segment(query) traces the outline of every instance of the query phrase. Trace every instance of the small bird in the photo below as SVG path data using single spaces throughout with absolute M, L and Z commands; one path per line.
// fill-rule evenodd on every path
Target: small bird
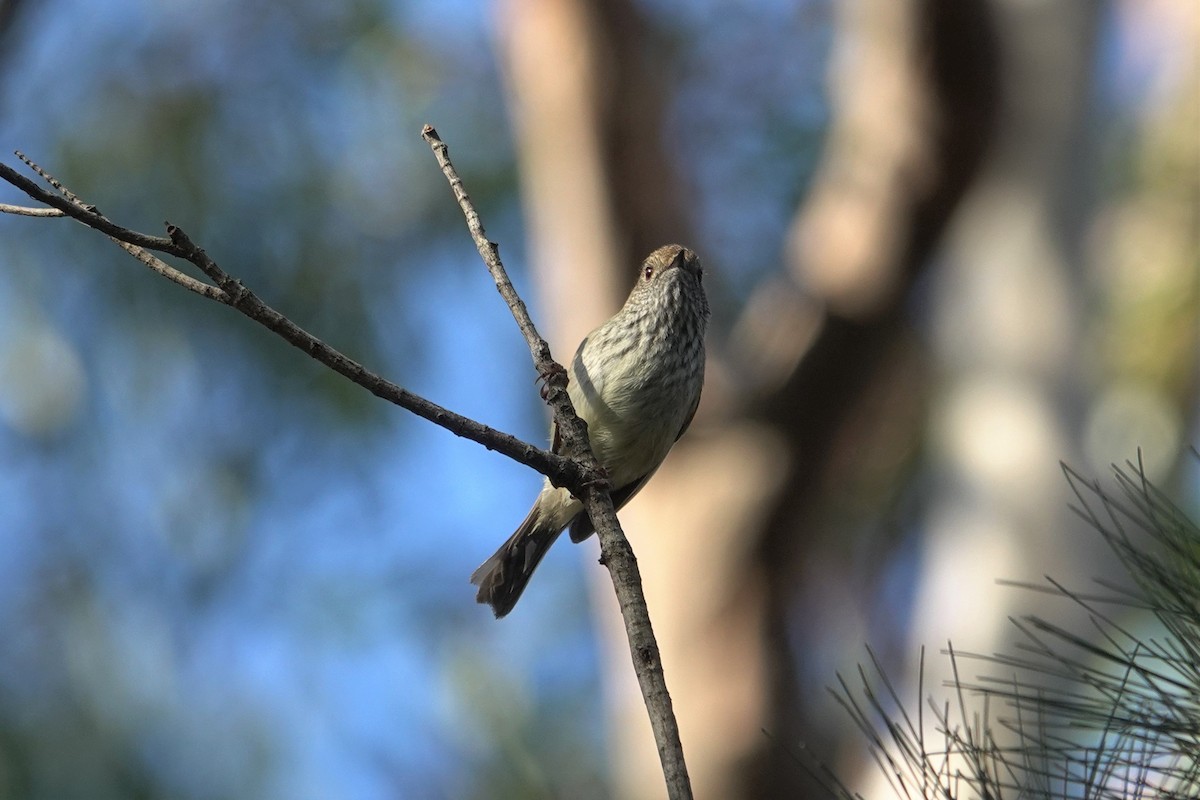
M 674 243 L 658 248 L 642 262 L 636 284 L 621 310 L 582 340 L 569 370 L 567 390 L 578 415 L 587 423 L 590 446 L 610 481 L 612 502 L 618 511 L 644 486 L 688 427 L 697 409 L 704 378 L 704 337 L 710 312 L 702 283 L 702 267 L 695 252 Z M 579 543 L 593 534 L 595 529 L 581 502 L 564 489 L 553 487 L 548 478 L 528 515 L 510 538 L 471 575 L 471 583 L 478 586 L 477 602 L 489 604 L 498 619 L 512 611 L 539 562 L 563 530 L 569 526 L 571 541 Z M 557 451 L 561 442 L 552 423 L 552 450 Z

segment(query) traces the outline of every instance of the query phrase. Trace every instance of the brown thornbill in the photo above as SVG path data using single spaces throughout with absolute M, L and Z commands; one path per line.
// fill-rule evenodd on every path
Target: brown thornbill
M 622 309 L 581 342 L 568 373 L 568 392 L 577 413 L 587 423 L 591 448 L 610 478 L 614 506 L 620 510 L 650 478 L 690 423 L 698 405 L 704 377 L 704 337 L 710 311 L 702 284 L 702 268 L 694 251 L 679 245 L 666 245 L 652 252 L 640 267 L 636 284 Z M 471 582 L 479 587 L 476 601 L 489 604 L 498 619 L 511 612 L 543 555 L 568 525 L 572 541 L 581 542 L 595 531 L 581 503 L 566 490 L 553 487 L 547 479 L 529 514 L 510 538 L 471 575 Z M 557 450 L 559 442 L 552 424 L 552 446 Z

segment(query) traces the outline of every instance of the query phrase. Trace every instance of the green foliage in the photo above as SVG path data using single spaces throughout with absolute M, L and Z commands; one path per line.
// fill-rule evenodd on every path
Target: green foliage
M 873 757 L 889 779 L 896 796 L 951 799 L 1072 798 L 1194 798 L 1200 795 L 1200 527 L 1148 480 L 1140 463 L 1115 468 L 1115 491 L 1086 480 L 1068 466 L 1063 469 L 1078 501 L 1073 508 L 1119 557 L 1134 585 L 1122 588 L 1103 583 L 1104 594 L 1082 595 L 1052 580 L 1047 587 L 1028 587 L 1063 598 L 1085 610 L 1092 627 L 1085 634 L 1035 615 L 1013 621 L 1024 640 L 1013 653 L 969 656 L 948 650 L 953 670 L 951 698 L 908 713 L 873 654 L 871 670 L 859 667 L 860 689 L 856 692 L 843 678 L 834 694 L 870 742 Z M 847 799 L 856 796 L 824 766 L 809 767 L 832 795 Z M 969 660 L 995 673 L 972 682 L 961 677 L 960 665 Z

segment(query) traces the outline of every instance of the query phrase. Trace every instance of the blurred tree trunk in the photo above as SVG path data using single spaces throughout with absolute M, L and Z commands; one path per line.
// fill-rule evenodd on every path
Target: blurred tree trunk
M 998 0 L 995 14 L 1005 47 L 1004 105 L 994 154 L 950 233 L 944 250 L 946 263 L 934 291 L 934 351 L 941 368 L 941 387 L 933 401 L 933 484 L 925 521 L 927 538 L 913 640 L 936 646 L 951 637 L 958 648 L 991 651 L 1009 630 L 1007 618 L 1029 596 L 996 584 L 996 578 L 1039 580 L 1043 574 L 1092 576 L 1103 568 L 1092 560 L 1102 552 L 1081 529 L 1073 536 L 1059 460 L 1078 463 L 1087 377 L 1079 372 L 1083 302 L 1089 284 L 1083 242 L 1096 198 L 1094 177 L 1086 172 L 1099 145 L 1089 129 L 1095 44 L 1103 4 L 1085 0 L 1039 4 Z
M 925 377 L 901 309 L 979 163 L 992 127 L 997 71 L 990 23 L 983 0 L 867 0 L 842 6 L 843 57 L 834 90 L 837 120 L 822 177 L 797 220 L 789 262 L 756 293 L 728 341 L 711 341 L 710 377 L 698 421 L 639 499 L 622 514 L 639 560 L 697 795 L 701 798 L 798 796 L 808 783 L 794 760 L 799 740 L 810 743 L 822 758 L 834 756 L 838 726 L 812 698 L 833 675 L 821 668 L 816 691 L 801 686 L 802 664 L 831 646 L 828 622 L 860 646 L 873 575 L 856 572 L 849 528 L 871 522 L 846 511 L 875 496 L 917 449 Z M 507 66 L 532 238 L 531 248 L 558 358 L 618 305 L 641 257 L 666 240 L 689 241 L 677 198 L 685 197 L 663 152 L 661 64 L 634 7 L 624 2 L 590 3 L 581 0 L 509 0 L 501 7 L 501 46 Z M 661 796 L 655 750 L 632 677 L 614 603 L 597 570 L 596 602 L 611 633 L 609 678 L 616 782 L 622 797 Z M 835 587 L 847 606 L 818 605 Z
M 915 577 L 894 566 L 906 525 L 913 523 L 904 476 L 917 467 L 923 446 L 932 368 L 909 323 L 914 291 L 979 170 L 995 131 L 1000 95 L 999 44 L 987 0 L 913 0 L 906 2 L 866 1 L 842 5 L 832 90 L 834 121 L 820 175 L 792 225 L 788 270 L 807 297 L 820 303 L 815 333 L 778 389 L 759 398 L 754 410 L 788 441 L 790 469 L 785 487 L 759 531 L 758 558 L 767 579 L 767 639 L 779 644 L 770 651 L 770 712 L 762 726 L 774 736 L 775 747 L 760 747 L 747 795 L 773 797 L 797 793 L 796 743 L 805 742 L 810 754 L 846 773 L 865 760 L 865 746 L 824 692 L 838 669 L 848 673 L 868 641 L 887 662 L 894 659 L 909 618 L 892 583 Z M 765 289 L 746 313 L 764 316 L 754 327 L 764 329 L 777 318 L 775 288 Z M 763 351 L 764 343 L 747 338 L 748 352 Z
M 1102 570 L 1093 561 L 1100 554 L 1069 521 L 1065 483 L 1057 464 L 1078 454 L 1081 377 L 1077 369 L 1081 280 L 1078 253 L 1092 193 L 1082 167 L 1092 146 L 1085 129 L 1096 25 L 1103 4 L 1085 1 L 1036 4 L 997 0 L 991 3 L 1000 49 L 1001 103 L 991 155 L 939 250 L 940 267 L 930 292 L 936 390 L 930 400 L 926 494 L 918 511 L 921 536 L 908 633 L 901 653 L 908 670 L 895 661 L 886 668 L 915 706 L 916 653 L 927 647 L 923 683 L 927 692 L 941 698 L 953 674 L 950 662 L 939 654 L 950 640 L 958 653 L 1007 650 L 1013 633 L 1008 618 L 1027 611 L 1039 598 L 998 584 L 998 579 L 1040 580 L 1043 575 L 1067 576 L 1094 575 Z M 887 779 L 877 767 L 864 763 L 861 787 L 867 797 L 890 797 Z M 974 666 L 959 664 L 972 678 Z

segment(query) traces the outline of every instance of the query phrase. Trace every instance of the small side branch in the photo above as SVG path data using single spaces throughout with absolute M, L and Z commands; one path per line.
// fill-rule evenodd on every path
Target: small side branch
M 500 260 L 497 244 L 488 240 L 478 214 L 448 156 L 448 148 L 431 125 L 425 125 L 422 131 L 422 138 L 429 143 L 463 213 L 471 236 L 500 293 L 508 305 L 530 348 L 535 365 L 541 375 L 547 374 L 553 364 L 548 344 L 538 333 L 524 303 L 515 290 Z
M 539 334 L 524 303 L 515 290 L 499 256 L 498 245 L 488 240 L 478 214 L 448 156 L 448 148 L 431 125 L 425 125 L 421 136 L 429 143 L 463 213 L 470 233 L 483 261 L 511 312 L 528 345 L 538 374 L 545 379 L 546 392 L 545 398 L 552 408 L 561 444 L 560 451 L 574 457 L 585 471 L 574 484 L 564 484 L 582 498 L 581 490 L 585 483 L 608 492 L 608 487 L 602 472 L 590 451 L 585 424 L 577 415 L 566 391 L 567 381 L 565 369 L 553 359 L 547 342 Z
M 584 469 L 579 481 L 563 484 L 585 504 L 599 537 L 603 562 L 609 570 L 625 625 L 633 663 L 650 719 L 670 799 L 689 800 L 692 792 L 672 703 L 666 686 L 659 649 L 653 633 L 635 556 L 620 526 L 609 493 L 609 486 L 590 448 L 586 425 L 576 414 L 566 389 L 566 371 L 552 359 L 548 344 L 537 332 L 524 304 L 513 287 L 499 256 L 498 247 L 487 239 L 478 214 L 448 156 L 448 148 L 431 125 L 424 126 L 422 136 L 430 145 L 462 211 L 476 247 L 526 339 L 538 373 L 545 377 L 548 392 L 546 398 L 552 407 L 562 450 Z
M 20 206 L 11 204 L 0 203 L 0 213 L 14 215 L 34 217 L 62 217 L 66 216 L 62 211 L 52 208 L 40 208 Z

